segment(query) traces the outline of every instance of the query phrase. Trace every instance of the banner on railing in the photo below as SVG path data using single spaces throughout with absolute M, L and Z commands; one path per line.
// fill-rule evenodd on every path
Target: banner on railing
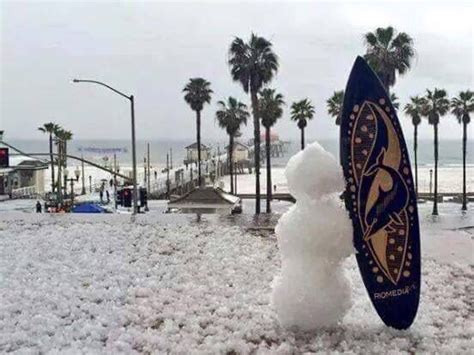
M 78 151 L 82 153 L 89 153 L 101 155 L 106 155 L 121 154 L 126 153 L 128 152 L 127 148 L 107 148 L 87 147 L 80 147 L 79 146 Z

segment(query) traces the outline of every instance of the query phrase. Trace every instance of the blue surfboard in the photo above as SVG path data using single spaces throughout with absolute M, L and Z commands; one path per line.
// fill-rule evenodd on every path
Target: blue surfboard
M 363 58 L 357 57 L 350 75 L 345 92 L 340 135 L 340 156 L 346 183 L 344 199 L 353 224 L 353 241 L 357 252 L 356 257 L 363 280 L 375 309 L 385 324 L 398 329 L 407 329 L 414 320 L 418 309 L 420 290 L 420 245 L 419 224 L 416 197 L 408 152 L 401 127 L 395 110 L 381 82 Z

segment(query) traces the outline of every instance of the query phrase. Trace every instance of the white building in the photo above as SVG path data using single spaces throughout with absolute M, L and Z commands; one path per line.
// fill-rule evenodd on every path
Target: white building
M 6 168 L 0 168 L 0 195 L 32 195 L 44 193 L 44 171 L 48 168 L 49 164 L 39 159 L 22 155 L 11 155 L 9 158 L 9 166 Z
M 197 143 L 193 143 L 185 148 L 187 152 L 186 157 L 185 161 L 184 159 L 184 164 L 190 164 L 198 161 L 198 147 Z M 211 148 L 201 143 L 201 161 L 203 161 L 207 160 L 211 158 Z
M 240 142 L 236 141 L 233 146 L 233 161 L 237 163 L 241 162 L 245 162 L 249 160 L 249 147 L 246 145 Z M 225 148 L 227 152 L 229 150 L 229 146 Z

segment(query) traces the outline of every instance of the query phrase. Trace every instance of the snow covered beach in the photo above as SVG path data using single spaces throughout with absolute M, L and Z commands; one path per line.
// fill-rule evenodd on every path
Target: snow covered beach
M 458 229 L 474 224 L 472 213 L 461 217 L 457 205 L 442 204 L 441 216 L 434 223 L 429 216 L 429 205 L 420 206 L 424 254 L 422 298 L 418 318 L 408 331 L 396 331 L 383 325 L 370 304 L 352 256 L 344 266 L 351 281 L 354 305 L 339 326 L 319 332 L 306 333 L 286 331 L 280 327 L 269 301 L 271 283 L 279 268 L 280 263 L 275 236 L 267 233 L 260 235 L 238 220 L 247 216 L 228 217 L 206 216 L 199 223 L 194 216 L 153 214 L 139 215 L 133 223 L 126 215 L 37 215 L 18 212 L 2 212 L 0 218 L 0 352 L 40 353 L 44 352 L 129 353 L 147 352 L 200 353 L 280 353 L 326 351 L 361 353 L 412 352 L 470 353 L 473 349 L 472 295 L 474 278 L 472 229 Z

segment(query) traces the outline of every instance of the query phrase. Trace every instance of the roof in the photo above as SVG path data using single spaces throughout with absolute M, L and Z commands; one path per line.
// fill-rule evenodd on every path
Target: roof
M 10 155 L 9 160 L 9 167 L 13 168 L 28 169 L 47 169 L 49 164 L 38 159 L 33 157 L 22 155 Z
M 235 143 L 234 141 L 234 149 L 238 146 L 240 146 L 246 149 L 247 150 L 250 148 L 246 145 L 240 142 L 236 141 Z M 225 148 L 226 149 L 230 148 L 229 147 L 228 144 Z
M 197 149 L 197 145 L 198 146 L 196 142 L 184 148 L 187 149 Z M 210 149 L 209 147 L 201 143 L 201 149 Z
M 197 188 L 178 198 L 169 202 L 167 207 L 178 208 L 231 208 L 235 205 L 240 202 L 240 198 L 229 194 L 218 188 L 210 187 L 200 187 L 202 188 Z

